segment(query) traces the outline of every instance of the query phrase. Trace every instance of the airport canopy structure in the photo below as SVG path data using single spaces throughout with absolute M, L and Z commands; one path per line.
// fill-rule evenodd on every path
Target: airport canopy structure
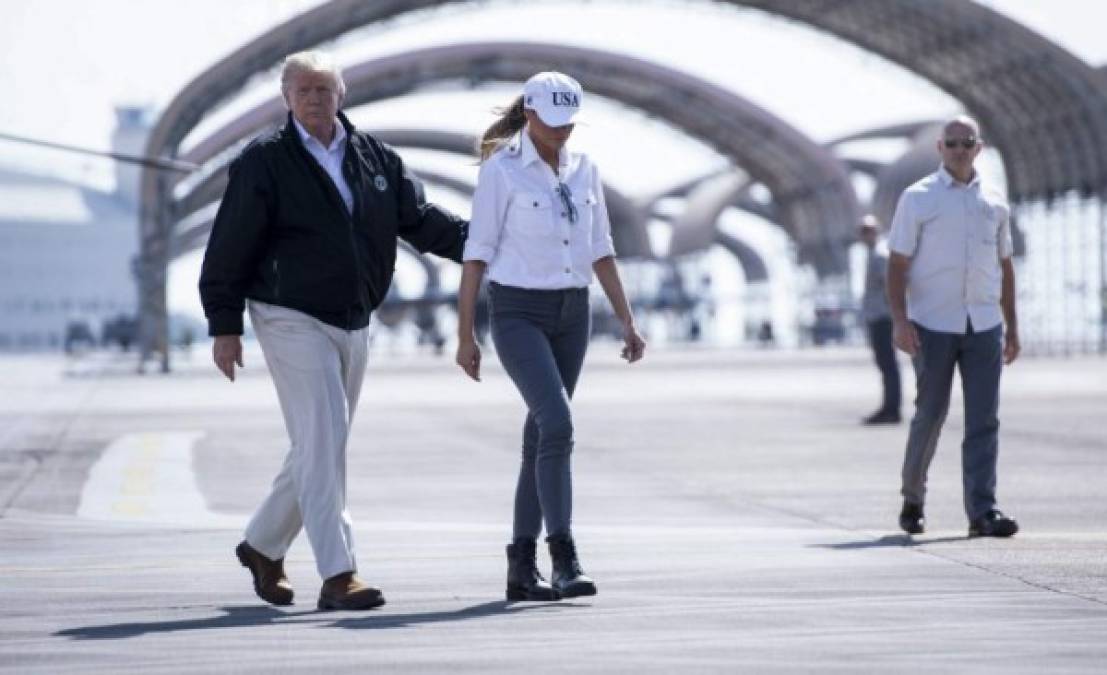
M 1102 201 L 1107 195 L 1107 93 L 1102 74 L 1044 37 L 982 5 L 960 0 L 746 0 L 727 3 L 802 22 L 885 58 L 926 79 L 959 100 L 982 124 L 984 136 L 1002 155 L 1011 201 L 1016 205 L 1050 203 L 1070 195 Z M 838 239 L 844 234 L 842 223 L 856 216 L 856 202 L 842 201 L 839 182 L 846 169 L 810 159 L 819 155 L 808 151 L 795 161 L 809 162 L 804 173 L 789 165 L 794 149 L 809 141 L 801 134 L 775 134 L 777 118 L 766 112 L 757 127 L 762 142 L 756 144 L 717 112 L 742 98 L 730 92 L 687 86 L 680 101 L 657 96 L 651 77 L 662 78 L 667 87 L 693 76 L 640 62 L 635 66 L 590 50 L 559 50 L 559 59 L 531 45 L 497 46 L 501 54 L 475 44 L 468 56 L 451 65 L 444 55 L 459 56 L 447 47 L 423 51 L 430 72 L 422 73 L 410 54 L 391 56 L 396 67 L 391 73 L 380 71 L 364 80 L 366 101 L 406 92 L 419 83 L 450 78 L 519 80 L 530 72 L 558 64 L 580 75 L 585 87 L 666 117 L 699 138 L 709 139 L 772 192 L 778 221 L 798 239 L 802 259 L 825 271 L 843 266 Z M 333 0 L 288 21 L 247 44 L 196 78 L 170 103 L 150 135 L 147 156 L 177 159 L 181 142 L 212 109 L 241 90 L 255 75 L 272 70 L 287 53 L 316 47 L 361 27 L 423 9 L 468 4 L 460 0 Z M 147 169 L 142 179 L 140 298 L 144 353 L 164 349 L 166 268 L 172 256 L 172 182 L 166 174 Z M 706 108 L 689 115 L 690 101 Z M 757 117 L 755 108 L 745 107 L 751 119 Z

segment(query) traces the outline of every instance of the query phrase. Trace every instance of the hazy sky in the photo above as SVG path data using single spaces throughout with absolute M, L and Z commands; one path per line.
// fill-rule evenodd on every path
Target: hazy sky
M 191 78 L 226 53 L 276 23 L 319 3 L 311 0 L 0 0 L 0 79 L 5 94 L 0 98 L 0 131 L 106 148 L 116 102 L 163 104 Z M 641 54 L 730 85 L 817 137 L 850 127 L 851 115 L 860 127 L 871 116 L 857 111 L 856 99 L 871 77 L 894 81 L 883 103 L 886 117 L 901 114 L 897 86 L 910 91 L 918 85 L 898 83 L 888 73 L 897 69 L 858 51 L 828 47 L 834 39 L 814 37 L 807 30 L 774 20 L 770 31 L 758 13 L 700 3 L 624 2 L 569 2 L 510 3 L 503 11 L 487 3 L 443 20 L 372 40 L 378 52 L 445 41 L 497 37 L 505 39 L 549 40 L 548 26 L 565 25 L 573 29 L 552 31 L 555 39 Z M 985 3 L 1035 27 L 1091 63 L 1107 63 L 1107 40 L 1102 39 L 1107 3 L 1089 0 L 994 0 Z M 723 64 L 715 35 L 725 38 L 728 57 Z M 828 91 L 850 104 L 825 106 Z M 833 59 L 811 59 L 811 55 L 834 53 Z M 823 87 L 829 79 L 838 82 L 834 90 Z M 911 106 L 919 96 L 908 94 L 905 102 Z

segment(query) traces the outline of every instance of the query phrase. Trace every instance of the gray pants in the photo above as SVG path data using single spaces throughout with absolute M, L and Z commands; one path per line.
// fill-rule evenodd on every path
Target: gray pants
M 971 521 L 996 507 L 996 470 L 998 455 L 998 428 L 999 385 L 1002 366 L 1002 326 L 987 331 L 958 334 L 931 331 L 915 324 L 922 348 L 913 360 L 917 385 L 916 412 L 911 423 L 902 474 L 902 494 L 907 502 L 920 505 L 925 502 L 927 471 L 935 452 L 941 429 L 948 412 L 954 367 L 960 370 L 964 402 L 965 433 L 962 445 L 962 473 L 965 511 Z
M 886 317 L 867 322 L 869 342 L 874 355 L 874 359 L 882 375 L 883 392 L 882 405 L 878 412 L 899 414 L 901 406 L 901 384 L 899 368 L 892 339 L 892 320 Z
M 491 283 L 490 287 L 491 333 L 500 361 L 525 401 L 528 411 L 523 430 L 521 466 L 516 487 L 513 530 L 514 537 L 538 538 L 544 519 L 548 535 L 570 534 L 572 499 L 570 457 L 574 444 L 572 420 L 569 403 L 579 376 L 590 334 L 589 289 L 541 290 L 522 289 Z

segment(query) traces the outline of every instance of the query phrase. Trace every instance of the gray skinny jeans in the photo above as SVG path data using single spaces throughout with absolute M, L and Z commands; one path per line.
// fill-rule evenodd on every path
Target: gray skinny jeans
M 544 519 L 547 535 L 570 534 L 572 495 L 570 457 L 574 443 L 570 401 L 578 379 L 590 336 L 589 289 L 538 290 L 524 289 L 490 283 L 489 290 L 491 313 L 491 333 L 500 361 L 522 396 L 528 409 L 522 436 L 522 461 L 515 494 L 513 536 L 538 539 Z

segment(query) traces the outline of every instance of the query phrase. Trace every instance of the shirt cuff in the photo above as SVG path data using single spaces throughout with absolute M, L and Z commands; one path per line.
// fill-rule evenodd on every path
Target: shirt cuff
M 472 242 L 467 242 L 463 255 L 463 261 L 481 261 L 486 263 L 490 263 L 496 252 L 494 247 L 490 245 L 479 244 Z
M 605 257 L 615 257 L 615 252 L 612 241 L 608 238 L 600 247 L 594 249 L 592 261 L 593 263 Z

